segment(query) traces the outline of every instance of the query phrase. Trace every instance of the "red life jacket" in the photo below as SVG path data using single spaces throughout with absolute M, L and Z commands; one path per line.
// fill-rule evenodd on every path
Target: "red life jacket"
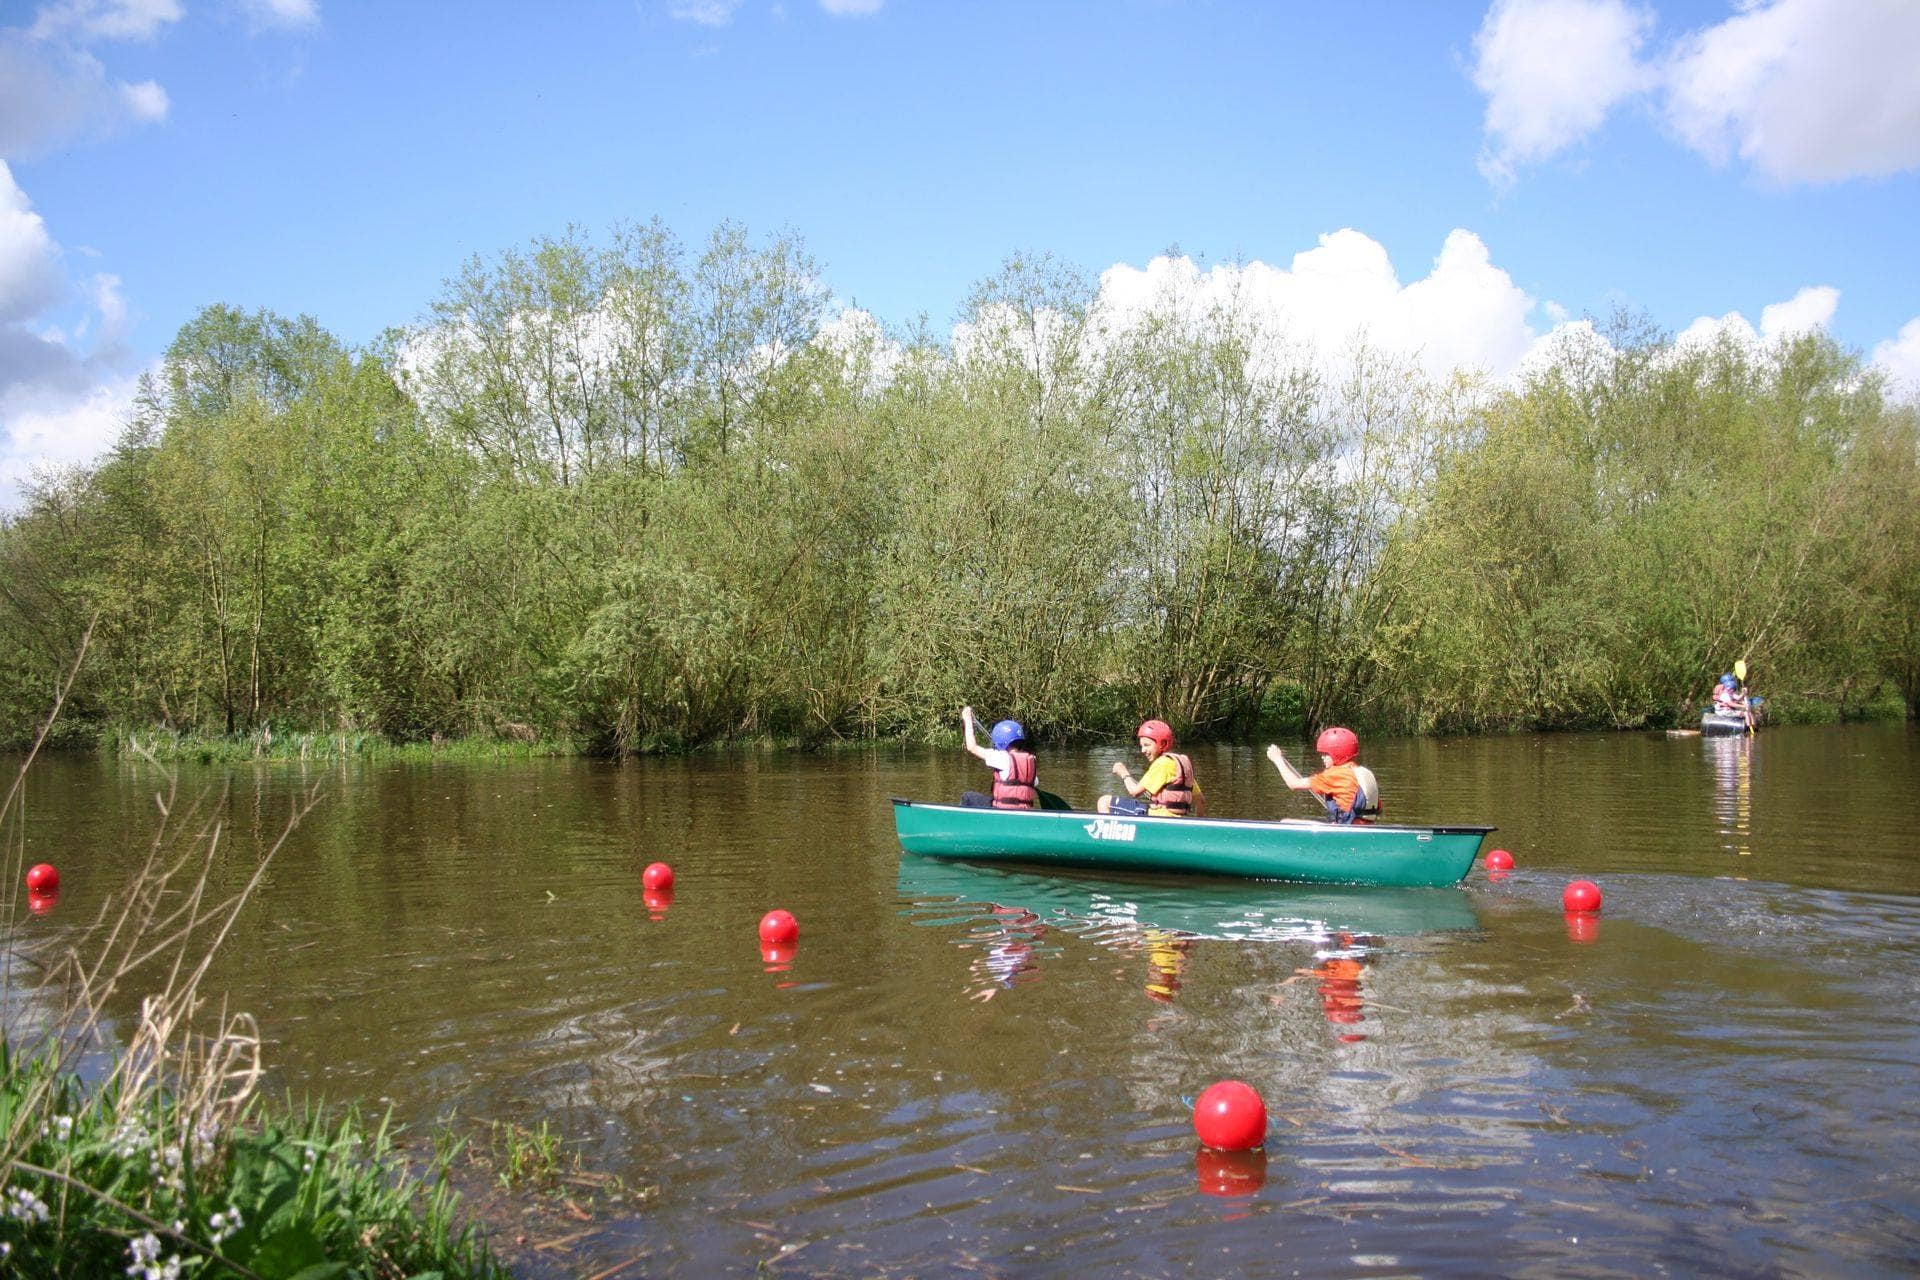
M 1167 809 L 1175 816 L 1188 816 L 1192 813 L 1194 801 L 1194 776 L 1190 759 L 1182 753 L 1166 752 L 1178 767 L 1178 776 L 1148 798 L 1151 806 Z
M 991 798 L 992 807 L 1006 809 L 1030 809 L 1038 807 L 1037 770 L 1037 757 L 1028 751 L 1008 750 L 1010 763 L 1005 778 L 998 769 L 994 771 Z

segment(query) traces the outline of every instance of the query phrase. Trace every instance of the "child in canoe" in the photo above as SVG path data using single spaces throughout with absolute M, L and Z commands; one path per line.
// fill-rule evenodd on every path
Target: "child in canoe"
M 1036 757 L 1028 748 L 1025 730 L 1017 720 L 1005 719 L 995 724 L 990 731 L 991 747 L 982 747 L 976 742 L 974 710 L 968 705 L 962 709 L 965 748 L 994 772 L 991 795 L 969 790 L 962 794 L 961 804 L 968 807 L 985 807 L 1009 809 L 1035 809 L 1040 807 Z
M 1125 797 L 1101 795 L 1096 804 L 1098 813 L 1135 816 L 1181 817 L 1205 814 L 1205 799 L 1195 779 L 1190 759 L 1185 754 L 1173 752 L 1174 736 L 1169 724 L 1154 718 L 1140 724 L 1136 734 L 1139 748 L 1149 764 L 1137 782 L 1124 762 L 1115 762 L 1111 771 L 1119 778 L 1129 794 Z
M 1323 730 L 1316 740 L 1315 748 L 1322 756 L 1324 769 L 1310 776 L 1303 776 L 1291 766 L 1277 745 L 1269 745 L 1267 754 L 1291 790 L 1308 790 L 1324 804 L 1331 822 L 1348 825 L 1378 810 L 1377 790 L 1365 784 L 1372 782 L 1372 773 L 1353 763 L 1358 751 L 1358 738 L 1351 730 L 1337 726 Z

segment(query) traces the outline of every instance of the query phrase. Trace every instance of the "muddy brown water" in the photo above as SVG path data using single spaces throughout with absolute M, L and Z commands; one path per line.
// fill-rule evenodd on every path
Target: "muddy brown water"
M 390 1107 L 406 1125 L 552 1124 L 588 1172 L 620 1178 L 632 1198 L 600 1201 L 562 1249 L 507 1249 L 525 1276 L 785 1273 L 799 1275 L 1912 1275 L 1920 1257 L 1920 739 L 1905 726 L 1770 728 L 1749 741 L 1636 733 L 1368 743 L 1391 820 L 1494 823 L 1517 871 L 1443 890 L 1369 890 L 1002 870 L 902 857 L 886 797 L 949 798 L 981 779 L 963 753 L 889 751 L 651 761 L 182 768 L 181 794 L 227 793 L 219 882 L 238 886 L 301 788 L 320 780 L 325 796 L 279 855 L 207 985 L 261 1020 L 276 1085 L 297 1095 Z M 37 765 L 10 840 L 64 875 L 55 909 L 11 921 L 15 947 L 59 946 L 124 878 L 151 828 L 155 773 L 145 765 L 57 757 Z M 1216 816 L 1310 815 L 1251 744 L 1199 748 L 1196 765 Z M 1229 1159 L 1198 1148 L 1190 1100 L 1214 1079 L 1253 1083 L 1272 1114 L 1263 1154 Z M 1044 752 L 1041 783 L 1085 804 L 1102 789 L 1119 748 Z M 763 956 L 755 924 L 775 906 L 798 916 L 802 938 L 792 955 Z M 1606 896 L 1598 919 L 1569 921 L 1559 895 L 1573 877 L 1596 879 Z M 659 859 L 678 873 L 671 904 L 648 903 L 640 872 Z

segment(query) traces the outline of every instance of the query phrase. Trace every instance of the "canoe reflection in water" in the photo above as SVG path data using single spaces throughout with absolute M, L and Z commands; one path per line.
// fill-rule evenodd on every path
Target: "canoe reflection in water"
M 1461 888 L 1371 888 L 1187 877 L 1122 877 L 1027 870 L 906 854 L 901 857 L 897 891 L 906 912 L 921 925 L 965 930 L 953 941 L 985 952 L 970 962 L 969 998 L 981 1000 L 1040 976 L 1040 964 L 1070 936 L 1143 958 L 1143 991 L 1152 1000 L 1171 1004 L 1182 989 L 1193 947 L 1200 940 L 1305 943 L 1313 946 L 1317 967 L 1295 975 L 1318 981 L 1328 1021 L 1347 1027 L 1361 1020 L 1363 966 L 1374 939 L 1478 928 L 1473 901 Z
M 1037 915 L 1023 907 L 989 904 L 989 917 L 970 933 L 968 941 L 986 949 L 968 965 L 974 978 L 968 989 L 968 998 L 983 1001 L 1019 983 L 1038 980 L 1042 974 L 1034 948 L 1045 938 L 1047 930 Z

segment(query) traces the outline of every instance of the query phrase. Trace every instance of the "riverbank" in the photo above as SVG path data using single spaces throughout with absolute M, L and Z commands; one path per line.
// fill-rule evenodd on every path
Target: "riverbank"
M 249 733 L 226 735 L 112 725 L 89 732 L 69 725 L 59 747 L 111 755 L 200 763 L 323 761 L 407 762 L 517 760 L 607 756 L 606 748 L 579 737 L 542 737 L 530 730 L 510 736 L 479 734 L 407 742 L 368 732 L 335 732 L 266 728 Z M 957 746 L 962 739 L 957 731 L 935 736 L 899 735 L 807 741 L 789 736 L 758 735 L 719 739 L 692 747 L 665 742 L 643 743 L 630 755 L 661 756 L 738 752 L 815 754 L 880 746 L 926 745 Z M 1766 724 L 1895 723 L 1904 718 L 1904 708 L 1897 696 L 1843 709 L 1838 703 L 1788 694 L 1771 696 L 1766 703 Z M 1307 736 L 1311 726 L 1296 722 L 1262 724 L 1237 733 L 1182 735 L 1188 743 Z M 1642 719 L 1633 723 L 1584 725 L 1575 732 L 1609 732 L 1697 727 L 1699 707 L 1679 708 L 1671 718 Z M 1047 746 L 1083 745 L 1127 736 L 1124 726 L 1106 734 L 1088 732 L 1040 739 Z M 1507 736 L 1540 731 L 1528 725 L 1502 731 L 1484 730 L 1475 736 Z M 1362 725 L 1361 732 L 1368 737 L 1417 735 L 1392 734 Z

